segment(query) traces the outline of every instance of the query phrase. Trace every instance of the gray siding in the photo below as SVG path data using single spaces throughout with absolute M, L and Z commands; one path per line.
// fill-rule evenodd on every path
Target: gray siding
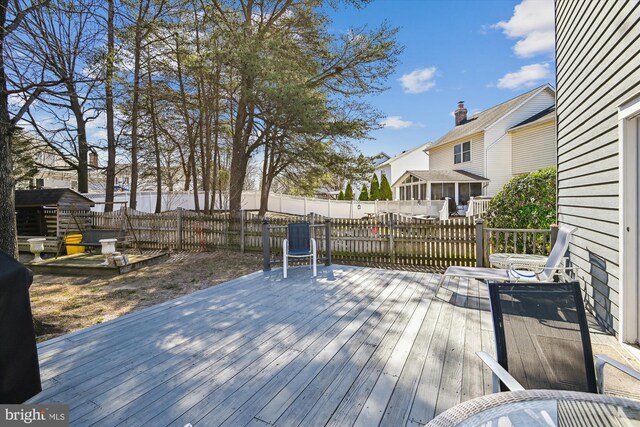
M 579 227 L 570 249 L 572 263 L 580 268 L 579 277 L 584 286 L 587 300 L 605 326 L 617 333 L 619 316 L 619 235 L 618 216 L 619 196 L 617 107 L 627 98 L 640 90 L 640 51 L 638 47 L 640 12 L 640 1 L 556 0 L 557 121 L 558 141 L 558 221 Z

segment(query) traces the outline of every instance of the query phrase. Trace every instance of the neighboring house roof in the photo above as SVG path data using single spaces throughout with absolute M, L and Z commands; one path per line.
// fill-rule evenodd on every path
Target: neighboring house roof
M 70 189 L 64 188 L 58 188 L 54 189 L 24 190 L 15 190 L 15 203 L 16 207 L 28 207 L 51 206 L 56 206 L 62 197 L 68 193 L 70 193 L 80 201 L 85 202 L 93 206 L 96 204 L 90 199 Z
M 522 127 L 529 125 L 533 125 L 533 124 L 545 122 L 555 118 L 555 105 L 551 106 L 537 114 L 515 125 L 508 130 L 510 131 Z
M 376 168 L 382 167 L 387 165 L 399 159 L 417 151 L 424 151 L 429 144 L 430 143 L 423 143 L 425 144 L 420 144 L 420 145 L 402 152 L 377 165 Z
M 483 131 L 503 118 L 528 99 L 542 90 L 547 89 L 554 91 L 550 85 L 546 84 L 509 100 L 472 116 L 463 123 L 455 127 L 428 147 L 430 149 L 477 133 Z
M 490 180 L 481 176 L 472 173 L 464 170 L 411 170 L 404 173 L 392 186 L 395 186 L 405 179 L 407 174 L 413 175 L 422 180 L 430 182 L 489 182 Z
M 384 152 L 381 152 L 373 156 L 375 160 L 374 161 L 374 165 L 377 166 L 385 162 L 392 157 L 390 156 Z

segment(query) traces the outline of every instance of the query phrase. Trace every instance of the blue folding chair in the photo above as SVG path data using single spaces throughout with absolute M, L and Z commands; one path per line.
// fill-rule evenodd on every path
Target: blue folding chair
M 283 270 L 284 278 L 287 278 L 288 258 L 298 258 L 311 257 L 312 259 L 313 271 L 313 277 L 317 277 L 317 247 L 316 240 L 310 237 L 310 225 L 307 223 L 292 223 L 288 225 L 288 235 L 283 244 Z

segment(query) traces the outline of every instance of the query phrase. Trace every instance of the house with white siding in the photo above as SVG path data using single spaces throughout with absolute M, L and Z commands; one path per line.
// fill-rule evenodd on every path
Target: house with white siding
M 428 143 L 425 143 L 404 151 L 392 157 L 388 157 L 386 160 L 376 165 L 374 169 L 380 183 L 384 174 L 391 185 L 393 183 L 408 170 L 429 170 L 429 157 L 425 151 Z M 394 199 L 397 199 L 397 195 L 394 190 Z
M 640 237 L 639 206 L 640 82 L 640 42 L 637 35 L 640 24 L 640 9 L 637 2 L 604 2 L 597 0 L 585 0 L 577 7 L 573 0 L 556 0 L 557 125 L 558 139 L 557 161 L 558 165 L 558 222 L 578 227 L 569 249 L 571 263 L 578 268 L 577 276 L 581 283 L 586 301 L 601 323 L 625 342 L 638 344 L 640 340 L 640 286 L 639 257 Z
M 400 191 L 403 186 L 424 184 L 426 199 L 438 199 L 446 197 L 455 200 L 457 204 L 466 204 L 470 197 L 495 195 L 510 180 L 517 175 L 556 165 L 555 110 L 555 91 L 550 85 L 545 84 L 498 105 L 469 117 L 463 101 L 459 102 L 455 115 L 455 127 L 440 138 L 426 147 L 430 166 L 428 171 L 409 170 L 393 183 L 401 199 L 416 199 L 415 192 Z

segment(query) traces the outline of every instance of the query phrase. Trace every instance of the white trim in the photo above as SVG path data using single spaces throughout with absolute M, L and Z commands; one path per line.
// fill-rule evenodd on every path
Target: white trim
M 384 166 L 391 165 L 391 163 L 416 151 L 421 149 L 422 152 L 425 152 L 426 148 L 430 143 L 425 143 L 424 144 L 420 144 L 420 145 L 409 149 L 405 151 L 390 158 L 384 162 L 376 166 L 375 169 L 376 170 Z
M 544 119 L 538 119 L 532 122 L 524 124 L 519 126 L 513 127 L 507 130 L 506 133 L 511 133 L 526 129 L 532 128 L 538 126 L 546 125 L 550 122 L 554 122 L 555 120 L 555 115 L 554 113 L 551 117 Z
M 637 125 L 634 119 L 640 112 L 640 96 L 634 100 L 618 107 L 619 163 L 619 241 L 620 277 L 619 290 L 620 312 L 619 316 L 620 324 L 619 339 L 624 342 L 640 342 L 640 332 L 638 328 L 638 256 L 638 239 L 639 233 L 637 216 L 638 212 L 638 169 Z
M 485 132 L 510 115 L 532 99 L 534 97 L 545 90 L 549 90 L 552 91 L 554 98 L 554 104 L 555 102 L 555 97 L 556 91 L 548 83 L 541 87 L 541 88 L 511 110 L 499 118 L 483 129 Z
M 467 141 L 463 141 L 455 144 L 453 144 L 453 161 L 454 167 L 456 167 L 455 165 L 459 165 L 472 162 L 473 156 L 473 146 L 471 138 Z M 460 145 L 461 147 L 460 156 L 461 154 L 461 161 L 458 163 L 455 162 L 455 147 L 457 146 Z M 468 143 L 469 145 L 469 159 L 468 161 L 464 161 L 464 154 L 463 145 L 465 144 Z

